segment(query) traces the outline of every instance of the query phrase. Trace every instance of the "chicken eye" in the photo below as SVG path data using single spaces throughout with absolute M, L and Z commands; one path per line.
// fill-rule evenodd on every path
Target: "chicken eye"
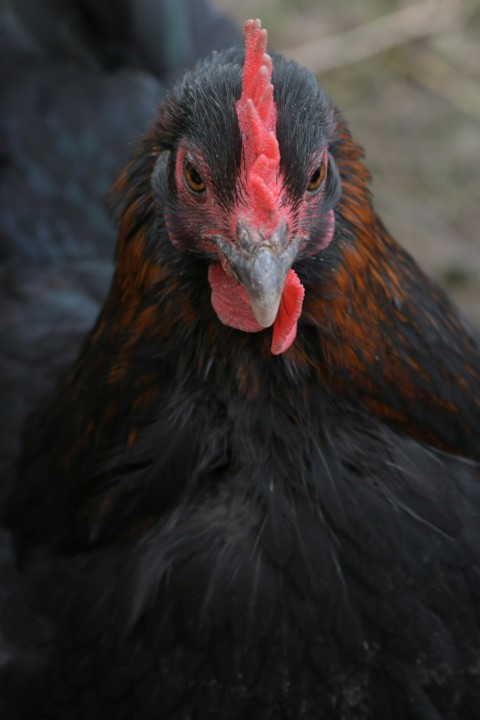
M 206 184 L 201 175 L 194 166 L 189 160 L 185 160 L 183 170 L 183 174 L 184 180 L 188 189 L 194 193 L 199 194 L 203 194 L 206 190 Z
M 324 157 L 321 163 L 314 171 L 310 177 L 307 187 L 307 191 L 310 193 L 314 193 L 319 190 L 323 183 L 325 179 L 326 175 L 326 163 Z

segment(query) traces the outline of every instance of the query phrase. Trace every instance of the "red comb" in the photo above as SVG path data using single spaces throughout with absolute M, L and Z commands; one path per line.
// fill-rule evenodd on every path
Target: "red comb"
M 236 104 L 236 108 L 242 139 L 250 209 L 259 223 L 271 229 L 277 224 L 275 216 L 278 205 L 278 179 L 280 154 L 275 132 L 277 112 L 273 97 L 272 72 L 272 60 L 266 51 L 267 31 L 261 28 L 260 20 L 248 20 L 244 27 L 245 49 L 245 59 L 242 78 L 242 95 Z

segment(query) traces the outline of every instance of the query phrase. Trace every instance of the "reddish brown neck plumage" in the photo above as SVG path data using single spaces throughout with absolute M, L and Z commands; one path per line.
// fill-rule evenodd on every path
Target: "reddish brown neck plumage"
M 277 111 L 273 97 L 272 72 L 272 60 L 266 51 L 267 31 L 261 28 L 259 20 L 250 20 L 245 23 L 244 31 L 245 43 L 245 59 L 242 77 L 242 95 L 236 104 L 236 108 L 242 139 L 244 167 L 248 197 L 249 215 L 255 218 L 255 225 L 270 232 L 274 230 L 278 222 L 278 202 L 281 186 L 279 179 L 280 152 L 275 130 L 277 115 Z

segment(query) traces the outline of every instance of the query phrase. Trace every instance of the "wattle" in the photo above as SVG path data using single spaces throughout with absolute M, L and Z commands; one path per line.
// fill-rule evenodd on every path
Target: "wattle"
M 208 271 L 208 278 L 212 292 L 211 299 L 212 305 L 221 322 L 230 327 L 247 332 L 258 332 L 265 329 L 256 320 L 251 308 L 245 289 L 235 278 L 227 274 L 220 263 L 210 264 Z M 289 270 L 287 275 L 277 316 L 273 325 L 273 334 L 271 348 L 272 354 L 280 354 L 289 348 L 295 339 L 297 330 L 297 323 L 301 313 L 304 296 L 304 289 L 295 271 Z
M 281 353 L 288 349 L 295 339 L 297 331 L 297 323 L 301 313 L 305 292 L 304 288 L 295 272 L 291 268 L 287 275 L 277 316 L 273 326 L 273 335 L 272 339 L 271 352 L 276 355 Z

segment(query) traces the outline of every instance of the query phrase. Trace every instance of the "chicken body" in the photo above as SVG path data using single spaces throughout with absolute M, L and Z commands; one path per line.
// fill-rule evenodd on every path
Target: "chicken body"
M 367 187 L 368 173 L 339 113 L 308 72 L 278 56 L 273 58 L 273 100 L 262 32 L 252 22 L 246 26 L 247 62 L 238 50 L 219 53 L 195 67 L 163 100 L 157 120 L 116 184 L 120 228 L 114 279 L 98 320 L 64 382 L 26 426 L 24 455 L 7 514 L 24 572 L 7 608 L 11 638 L 19 650 L 4 680 L 12 717 L 195 719 L 475 720 L 480 699 L 480 471 L 479 467 L 480 361 L 478 349 L 447 299 L 388 234 L 374 212 Z

